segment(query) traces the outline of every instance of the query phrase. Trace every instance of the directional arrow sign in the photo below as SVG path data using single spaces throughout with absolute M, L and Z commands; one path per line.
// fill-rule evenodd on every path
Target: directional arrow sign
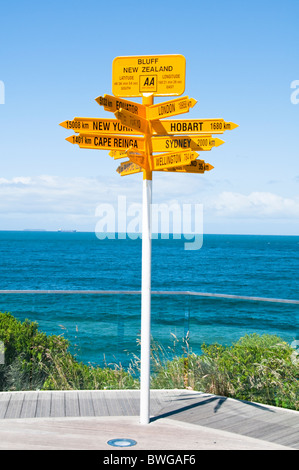
M 109 156 L 113 157 L 115 160 L 125 158 L 127 158 L 127 154 L 126 151 L 112 150 L 109 152 Z
M 133 150 L 129 149 L 128 150 L 126 153 L 130 160 L 134 163 L 135 163 L 145 169 L 149 169 L 149 165 L 147 156 L 145 154 L 141 154 Z
M 150 93 L 156 96 L 165 96 L 180 95 L 184 93 L 185 87 L 185 57 L 181 55 L 157 55 L 155 56 L 139 56 L 117 57 L 114 59 L 112 69 L 112 91 L 115 96 L 129 96 L 127 97 L 141 96 L 145 93 Z
M 59 124 L 63 127 L 67 129 L 71 129 L 75 132 L 80 133 L 89 133 L 91 132 L 111 134 L 141 134 L 135 130 L 124 125 L 120 122 L 114 119 L 85 118 L 83 117 L 76 117 L 72 120 L 67 120 Z
M 193 160 L 189 165 L 179 166 L 175 168 L 166 168 L 162 170 L 165 171 L 180 172 L 187 173 L 204 173 L 205 171 L 209 171 L 213 169 L 214 167 L 210 164 L 206 163 L 202 160 Z
M 130 161 L 126 161 L 119 166 L 116 171 L 122 176 L 133 174 L 137 173 L 142 172 L 142 168 L 138 165 Z
M 153 170 L 157 170 L 191 164 L 190 163 L 197 158 L 198 154 L 190 149 L 188 150 L 170 153 L 166 153 L 152 156 L 152 166 Z
M 110 95 L 105 94 L 104 97 L 100 96 L 95 99 L 98 104 L 104 107 L 104 110 L 114 112 L 121 109 L 128 111 L 137 116 L 140 117 L 146 118 L 146 107 L 139 103 L 133 102 L 115 97 Z
M 230 122 L 226 122 L 222 119 L 205 119 L 197 120 L 199 119 L 193 120 L 176 120 L 152 121 L 152 126 L 153 134 L 163 135 L 168 134 L 210 134 L 222 134 L 226 130 L 230 130 L 234 129 L 239 126 L 234 123 Z
M 173 116 L 176 115 L 189 112 L 189 109 L 193 107 L 197 102 L 195 99 L 184 96 L 186 97 L 179 98 L 154 105 L 149 106 L 146 111 L 147 111 L 147 119 L 151 120 L 155 120 Z
M 80 134 L 68 137 L 66 140 L 74 144 L 78 144 L 80 148 L 99 149 L 104 149 L 108 150 L 115 149 L 123 149 L 127 148 L 132 147 L 133 149 L 144 150 L 144 139 L 135 137 L 126 137 L 114 135 L 105 134 L 101 135 L 89 134 Z
M 216 147 L 224 143 L 222 139 L 214 138 L 209 135 L 198 135 L 200 136 L 172 137 L 170 136 L 152 137 L 152 152 L 160 152 L 172 150 L 176 150 L 181 148 L 204 151 L 210 150 L 214 147 Z
M 136 131 L 138 131 L 134 133 L 148 133 L 149 131 L 149 127 L 148 122 L 146 119 L 139 117 L 132 113 L 121 108 L 120 110 L 115 112 L 114 114 L 115 116 L 124 126 L 128 126 Z

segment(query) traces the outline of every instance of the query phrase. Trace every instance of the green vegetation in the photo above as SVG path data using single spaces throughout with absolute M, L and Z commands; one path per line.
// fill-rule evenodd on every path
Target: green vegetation
M 161 346 L 153 341 L 152 346 L 152 360 L 153 370 L 151 388 L 188 388 L 218 395 L 299 410 L 299 362 L 293 348 L 276 335 L 246 335 L 230 346 L 223 346 L 218 344 L 202 345 L 202 355 L 196 355 L 189 352 L 187 343 L 183 344 L 185 354 L 179 355 L 171 354 L 171 359 L 167 359 L 168 354 Z M 93 367 L 77 361 L 68 351 L 69 343 L 63 336 L 49 335 L 39 331 L 37 323 L 26 320 L 22 323 L 8 313 L 0 313 L 0 339 L 5 345 L 5 364 L 0 365 L 0 390 L 20 390 L 121 389 L 139 388 L 138 374 L 140 365 L 139 358 L 134 357 L 127 372 L 120 365 L 113 368 Z M 178 340 L 173 336 L 176 347 Z
M 130 374 L 120 367 L 116 367 L 114 371 L 109 368 L 95 368 L 78 362 L 68 351 L 69 343 L 64 337 L 55 335 L 49 336 L 39 331 L 37 323 L 26 320 L 22 323 L 8 313 L 0 313 L 0 341 L 4 342 L 5 354 L 5 364 L 0 366 L 0 390 L 59 390 L 82 389 L 105 389 L 138 388 L 139 384 Z
M 176 388 L 190 387 L 191 389 L 242 400 L 257 402 L 291 409 L 299 410 L 299 361 L 294 354 L 294 349 L 280 338 L 274 335 L 261 335 L 253 334 L 244 336 L 231 346 L 223 346 L 218 344 L 202 345 L 202 355 L 189 354 L 186 358 L 175 358 L 171 361 L 167 361 L 164 367 L 159 367 L 153 379 L 153 387 L 160 388 Z

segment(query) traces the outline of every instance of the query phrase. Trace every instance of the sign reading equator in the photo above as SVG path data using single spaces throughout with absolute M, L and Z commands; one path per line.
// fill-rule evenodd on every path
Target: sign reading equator
M 179 96 L 183 94 L 185 89 L 185 77 L 186 61 L 184 56 L 172 54 L 174 55 L 155 55 L 116 57 L 113 61 L 112 70 L 112 91 L 115 96 L 122 97 L 135 97 L 142 96 L 147 93 L 151 93 L 155 96 Z
M 144 105 L 139 103 L 119 99 L 107 94 L 103 96 L 98 96 L 95 100 L 99 105 L 104 107 L 104 110 L 109 111 L 114 113 L 120 109 L 124 109 L 140 117 L 146 118 L 146 109 Z

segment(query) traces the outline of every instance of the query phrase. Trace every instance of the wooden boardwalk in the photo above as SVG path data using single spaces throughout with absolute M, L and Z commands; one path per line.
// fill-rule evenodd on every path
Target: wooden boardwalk
M 299 450 L 299 412 L 252 403 L 229 399 L 223 397 L 185 390 L 151 390 L 151 422 L 160 422 L 165 418 L 182 423 L 186 423 L 220 431 L 224 431 L 261 440 Z M 7 392 L 0 392 L 0 422 L 3 423 L 7 420 L 19 419 L 46 418 L 68 418 L 134 416 L 139 416 L 139 390 L 115 391 L 101 390 L 103 391 L 57 391 Z

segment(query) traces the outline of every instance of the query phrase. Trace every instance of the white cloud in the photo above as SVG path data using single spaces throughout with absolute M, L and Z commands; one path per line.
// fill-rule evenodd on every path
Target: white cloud
M 127 205 L 142 203 L 142 175 L 136 175 L 120 178 L 105 179 L 101 177 L 60 177 L 49 175 L 42 175 L 32 177 L 19 176 L 9 179 L 0 177 L 0 229 L 45 228 L 51 230 L 58 227 L 88 230 L 94 230 L 97 222 L 96 210 L 99 204 L 108 203 L 113 205 L 117 213 L 118 196 L 125 196 Z M 269 192 L 253 192 L 249 194 L 245 194 L 229 191 L 217 192 L 217 188 L 207 181 L 179 178 L 170 178 L 166 174 L 164 178 L 155 178 L 153 184 L 153 202 L 170 204 L 176 202 L 181 205 L 189 202 L 194 204 L 203 203 L 204 219 L 222 233 L 224 223 L 235 220 L 240 231 L 240 221 L 245 230 L 246 219 L 257 221 L 253 224 L 258 229 L 264 222 L 270 227 L 272 221 L 284 220 L 295 227 L 299 218 L 299 197 L 288 198 Z
M 284 197 L 268 192 L 253 192 L 247 195 L 234 192 L 223 192 L 206 200 L 204 206 L 206 209 L 214 211 L 216 216 L 247 218 L 271 218 L 280 219 L 291 218 L 289 219 L 299 218 L 299 197 L 293 199 Z
M 117 193 L 111 182 L 101 180 L 97 178 L 88 178 L 80 177 L 72 178 L 47 175 L 32 177 L 16 177 L 9 179 L 0 178 L 0 212 L 4 213 L 9 212 L 26 212 L 35 213 L 39 212 L 78 213 L 88 211 L 94 212 L 96 204 L 111 199 L 111 194 Z

